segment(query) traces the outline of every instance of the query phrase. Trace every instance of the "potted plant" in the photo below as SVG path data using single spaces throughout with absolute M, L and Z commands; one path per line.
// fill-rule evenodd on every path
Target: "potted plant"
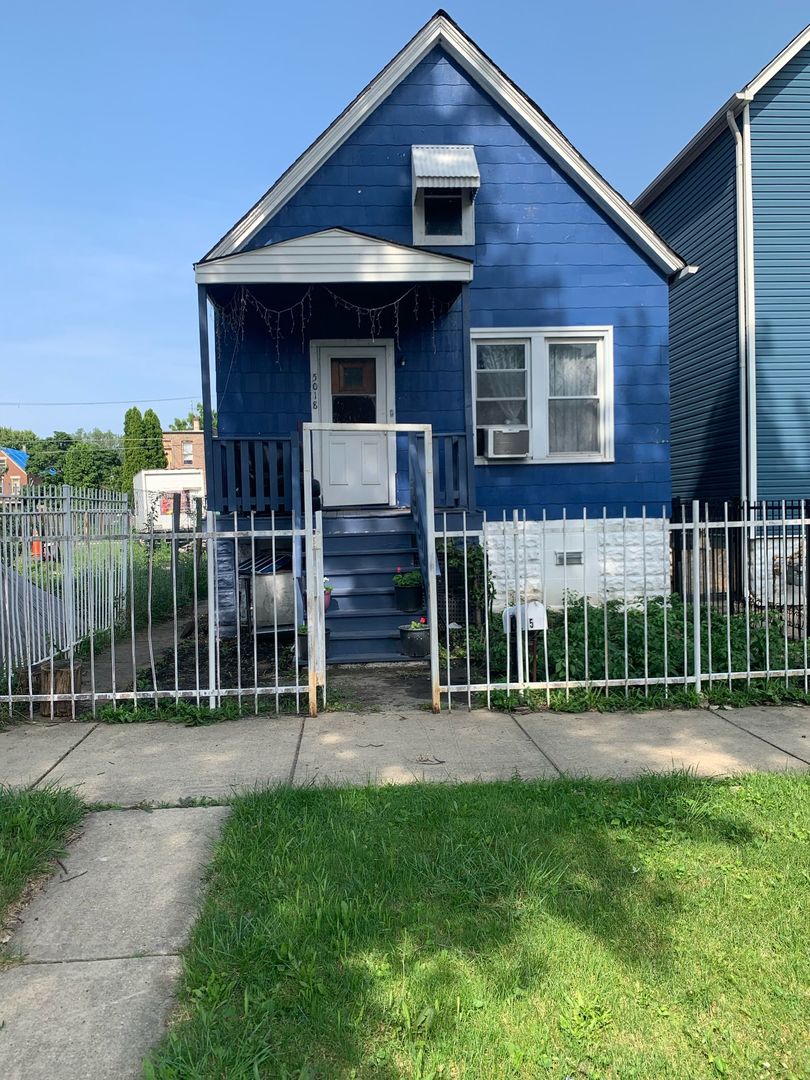
M 422 659 L 428 656 L 430 652 L 430 641 L 429 628 L 426 617 L 422 616 L 419 620 L 415 620 L 410 623 L 399 626 L 401 650 L 404 655 L 415 659 Z
M 399 566 L 393 578 L 396 605 L 398 610 L 409 613 L 418 611 L 422 608 L 423 600 L 423 587 L 421 570 L 403 571 Z
M 328 577 L 324 577 L 323 581 L 324 603 L 324 611 L 327 611 L 330 605 L 333 586 L 330 582 Z
M 300 663 L 308 663 L 308 641 L 309 637 L 308 626 L 306 623 L 300 623 L 297 629 L 298 657 Z M 330 629 L 325 627 L 325 654 L 328 658 L 329 647 Z

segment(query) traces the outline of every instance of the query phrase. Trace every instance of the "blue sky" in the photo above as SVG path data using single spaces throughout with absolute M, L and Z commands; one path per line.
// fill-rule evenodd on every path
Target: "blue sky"
M 0 423 L 47 433 L 56 428 L 121 427 L 125 405 L 67 405 L 72 403 L 183 397 L 154 405 L 165 424 L 199 398 L 199 366 L 192 264 L 220 237 L 436 9 L 433 3 L 321 2 L 274 3 L 251 0 L 157 0 L 6 5 L 3 17 L 4 58 L 0 71 L 2 154 L 0 207 L 4 240 L 0 264 L 0 402 L 61 402 L 41 407 L 0 404 Z M 466 0 L 448 6 L 450 14 L 539 104 L 598 169 L 627 197 L 633 198 L 722 103 L 777 53 L 807 23 L 807 1 L 692 0 L 669 4 L 581 0 L 559 4 Z

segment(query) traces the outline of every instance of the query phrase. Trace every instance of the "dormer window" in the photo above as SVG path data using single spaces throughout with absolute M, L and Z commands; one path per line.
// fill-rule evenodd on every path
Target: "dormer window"
M 480 185 L 480 176 L 473 146 L 422 145 L 412 147 L 413 243 L 428 245 L 472 245 L 474 241 L 474 197 Z
M 461 237 L 463 233 L 463 194 L 441 189 L 425 189 L 423 196 L 424 233 L 426 237 L 443 236 Z

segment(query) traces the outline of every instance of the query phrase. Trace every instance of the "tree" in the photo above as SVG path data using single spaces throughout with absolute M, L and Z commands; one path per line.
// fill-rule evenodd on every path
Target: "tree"
M 103 430 L 97 427 L 87 431 L 80 427 L 75 431 L 73 436 L 76 442 L 89 443 L 107 450 L 111 450 L 121 453 L 122 436 L 110 430 Z
M 65 483 L 78 487 L 105 488 L 114 487 L 120 462 L 119 456 L 115 451 L 87 443 L 75 442 L 65 454 L 63 475 Z
M 175 431 L 184 431 L 192 429 L 195 419 L 199 421 L 200 429 L 204 429 L 204 412 L 202 403 L 198 402 L 196 408 L 190 411 L 186 417 L 176 417 L 170 425 L 170 430 Z M 217 423 L 217 415 L 214 409 L 212 415 L 213 428 L 216 429 Z
M 147 463 L 144 467 L 154 469 L 165 469 L 167 465 L 166 454 L 164 449 L 161 423 L 156 413 L 152 409 L 148 409 L 143 415 L 143 425 L 144 447 Z
M 63 431 L 56 431 L 52 435 L 38 441 L 30 452 L 27 467 L 28 474 L 39 478 L 47 483 L 64 483 L 64 465 L 66 454 L 74 442 L 73 436 Z
M 0 426 L 0 446 L 22 450 L 24 446 L 29 452 L 40 442 L 40 437 L 33 431 L 26 429 L 24 430 L 16 429 L 6 426 Z
M 140 411 L 137 407 L 133 407 L 126 411 L 124 422 L 123 447 L 123 462 L 121 478 L 121 486 L 124 491 L 131 492 L 134 475 L 146 467 L 144 448 L 144 433 L 143 418 Z

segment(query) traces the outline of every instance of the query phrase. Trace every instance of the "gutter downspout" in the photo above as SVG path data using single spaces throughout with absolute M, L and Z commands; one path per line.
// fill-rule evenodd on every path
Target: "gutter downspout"
M 735 175 L 737 245 L 738 336 L 740 416 L 740 469 L 741 497 L 752 503 L 757 500 L 756 390 L 756 360 L 753 225 L 753 211 L 749 104 L 746 100 L 743 112 L 743 130 L 741 134 L 732 108 L 726 114 L 727 123 L 735 139 L 736 168 Z
M 745 259 L 743 265 L 745 277 L 747 364 L 749 477 L 749 502 L 756 502 L 758 497 L 757 406 L 756 365 L 756 320 L 753 192 L 750 104 L 746 99 L 743 114 L 743 173 L 745 201 Z
M 735 141 L 735 182 L 736 238 L 738 321 L 739 414 L 740 420 L 740 494 L 742 499 L 747 498 L 748 452 L 747 373 L 746 323 L 745 276 L 743 269 L 745 258 L 744 216 L 742 203 L 743 179 L 743 143 L 742 136 L 738 128 L 733 110 L 729 109 L 726 114 L 726 119 Z

